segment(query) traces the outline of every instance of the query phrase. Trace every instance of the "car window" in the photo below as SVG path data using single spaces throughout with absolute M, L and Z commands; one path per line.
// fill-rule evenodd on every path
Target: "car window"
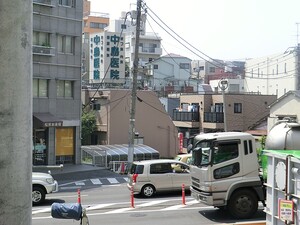
M 173 171 L 173 170 L 170 163 L 157 163 L 155 164 L 151 164 L 150 167 L 150 174 L 155 174 L 172 173 Z
M 132 164 L 132 165 L 129 172 L 131 174 L 143 174 L 144 169 L 144 165 L 142 165 Z
M 174 163 L 172 164 L 173 172 L 174 173 L 189 173 L 189 166 L 188 166 L 184 164 L 178 163 Z

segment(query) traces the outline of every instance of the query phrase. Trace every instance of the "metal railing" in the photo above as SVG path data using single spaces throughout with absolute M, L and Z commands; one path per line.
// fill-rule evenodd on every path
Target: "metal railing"
M 224 123 L 224 113 L 222 112 L 204 112 L 204 122 L 219 123 Z
M 173 113 L 173 118 L 171 118 L 175 121 L 189 121 L 193 122 L 191 121 L 199 122 L 199 112 L 192 112 L 178 111 L 174 110 Z

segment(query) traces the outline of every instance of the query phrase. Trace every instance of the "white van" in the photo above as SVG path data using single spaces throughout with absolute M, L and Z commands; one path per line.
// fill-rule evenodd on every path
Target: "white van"
M 156 192 L 169 191 L 177 191 L 182 190 L 183 184 L 186 191 L 190 189 L 191 179 L 189 169 L 189 165 L 185 163 L 176 160 L 168 159 L 157 159 L 155 160 L 149 160 L 133 162 L 131 166 L 128 171 L 129 180 L 127 185 L 129 190 L 131 190 L 135 193 L 140 194 L 146 197 L 152 197 Z

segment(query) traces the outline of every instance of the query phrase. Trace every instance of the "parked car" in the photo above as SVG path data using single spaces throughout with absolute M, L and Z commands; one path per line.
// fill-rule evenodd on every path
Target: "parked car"
M 157 159 L 153 160 L 137 161 L 132 163 L 128 171 L 128 177 L 129 177 L 127 186 L 129 190 L 131 190 L 136 194 L 140 194 L 146 197 L 152 197 L 155 193 L 165 191 L 177 191 L 182 189 L 182 185 L 184 185 L 186 191 L 190 189 L 191 179 L 189 169 L 189 165 L 185 163 L 172 159 Z M 174 170 L 175 167 L 180 169 Z
M 175 157 L 174 159 L 181 162 L 185 163 L 189 165 L 191 165 L 192 161 L 192 154 L 190 153 L 186 154 L 180 154 L 176 156 Z M 181 169 L 178 167 L 177 165 L 177 167 L 172 167 L 176 170 Z
M 48 194 L 59 191 L 58 190 L 58 184 L 56 180 L 54 180 L 54 179 L 50 173 L 46 173 L 34 172 L 32 174 L 32 201 L 33 205 L 37 205 L 41 203 L 45 200 L 46 194 Z

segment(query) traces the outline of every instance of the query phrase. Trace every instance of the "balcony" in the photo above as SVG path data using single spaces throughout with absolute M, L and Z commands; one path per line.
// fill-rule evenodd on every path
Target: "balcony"
M 199 112 L 194 112 L 180 111 L 174 110 L 173 113 L 173 118 L 171 118 L 175 121 L 186 121 L 193 122 L 191 121 L 199 122 Z
M 172 118 L 173 122 L 176 127 L 196 128 L 198 128 L 200 124 L 199 123 L 200 119 L 199 121 L 200 115 L 199 117 L 199 112 L 194 112 L 182 111 L 174 110 L 173 113 Z
M 38 55 L 51 56 L 55 56 L 55 49 L 54 47 L 50 47 L 44 46 L 33 45 L 32 47 L 32 51 L 34 55 Z
M 204 121 L 202 122 L 213 123 L 224 123 L 224 113 L 222 112 L 204 112 Z
M 33 0 L 33 4 L 42 5 L 44 6 L 55 7 L 55 0 Z

